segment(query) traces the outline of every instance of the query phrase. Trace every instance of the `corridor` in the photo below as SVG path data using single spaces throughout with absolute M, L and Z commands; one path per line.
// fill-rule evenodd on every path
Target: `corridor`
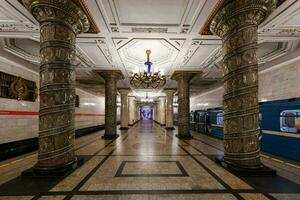
M 84 160 L 83 165 L 70 174 L 60 178 L 54 177 L 19 177 L 20 173 L 25 169 L 31 167 L 36 161 L 36 153 L 25 155 L 14 160 L 9 160 L 6 164 L 2 162 L 0 166 L 0 180 L 2 184 L 0 188 L 0 199 L 108 199 L 174 199 L 178 200 L 189 199 L 213 199 L 217 200 L 224 199 L 299 199 L 300 191 L 300 186 L 286 178 L 278 176 L 264 177 L 237 177 L 219 166 L 213 161 L 215 155 L 222 154 L 222 141 L 194 133 L 194 140 L 179 140 L 175 135 L 177 130 L 167 131 L 153 121 L 145 120 L 138 123 L 127 131 L 119 131 L 120 137 L 115 140 L 101 140 L 104 131 L 100 131 L 90 135 L 84 136 L 76 140 L 76 155 L 79 160 Z M 298 168 L 295 173 L 300 173 Z

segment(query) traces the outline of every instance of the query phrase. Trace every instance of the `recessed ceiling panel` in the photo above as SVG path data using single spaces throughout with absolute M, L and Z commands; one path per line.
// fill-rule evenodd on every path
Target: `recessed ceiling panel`
M 199 45 L 199 46 L 195 52 L 193 53 L 189 59 L 185 64 L 185 67 L 201 67 L 201 65 L 211 54 L 218 46 L 219 45 Z
M 123 25 L 139 25 L 156 24 L 175 25 L 179 25 L 182 19 L 188 3 L 188 0 L 114 0 L 115 5 L 120 24 Z
M 108 60 L 105 56 L 103 52 L 97 44 L 98 43 L 79 43 L 78 45 L 84 52 L 95 65 L 110 65 L 109 61 Z

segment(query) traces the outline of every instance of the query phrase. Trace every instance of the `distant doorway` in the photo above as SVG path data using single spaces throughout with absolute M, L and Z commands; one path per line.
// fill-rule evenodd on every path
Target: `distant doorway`
M 140 110 L 140 119 L 143 120 L 152 120 L 153 118 L 153 110 L 151 106 L 142 106 Z

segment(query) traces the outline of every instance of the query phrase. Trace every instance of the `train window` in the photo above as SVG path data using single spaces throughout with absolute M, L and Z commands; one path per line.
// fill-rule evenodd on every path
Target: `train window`
M 300 110 L 285 110 L 280 113 L 280 127 L 281 131 L 285 132 L 294 133 L 300 133 Z
M 223 125 L 224 121 L 223 113 L 217 113 L 217 125 Z

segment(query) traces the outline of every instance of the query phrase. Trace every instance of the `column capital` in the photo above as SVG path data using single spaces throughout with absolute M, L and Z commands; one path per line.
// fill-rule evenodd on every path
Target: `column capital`
M 202 71 L 189 71 L 177 70 L 179 71 L 174 71 L 173 75 L 171 77 L 172 80 L 176 80 L 177 81 L 183 79 L 189 82 L 189 81 L 197 75 L 200 74 L 202 74 Z
M 42 23 L 48 21 L 54 21 L 65 24 L 73 30 L 75 34 L 77 34 L 88 31 L 90 26 L 89 20 L 85 14 L 75 3 L 70 0 L 22 0 L 25 6 L 32 14 L 39 23 Z
M 167 94 L 172 94 L 172 95 L 177 92 L 177 89 L 175 88 L 164 88 L 164 90 L 163 91 Z
M 248 24 L 254 25 L 258 26 L 261 22 L 267 18 L 271 12 L 275 9 L 277 4 L 277 0 L 226 0 L 220 7 L 220 8 L 212 19 L 209 26 L 211 32 L 216 35 L 220 36 L 222 38 L 231 30 L 238 26 Z
M 122 95 L 122 94 L 127 95 L 128 95 L 128 93 L 132 90 L 129 88 L 118 88 L 119 93 Z
M 105 78 L 105 81 L 112 79 L 115 80 L 120 80 L 124 79 L 123 73 L 119 70 L 94 70 L 94 72 L 98 73 L 104 80 Z

